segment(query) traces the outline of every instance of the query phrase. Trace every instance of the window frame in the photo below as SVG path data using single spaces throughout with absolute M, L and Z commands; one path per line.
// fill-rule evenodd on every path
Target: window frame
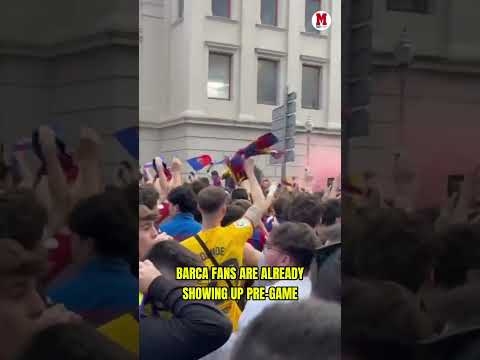
M 263 56 L 259 56 L 258 58 L 257 56 L 257 105 L 278 106 L 279 102 L 279 84 L 280 78 L 279 80 L 280 70 L 280 60 L 267 57 Z M 267 61 L 275 64 L 275 102 L 273 103 L 259 102 L 259 77 L 260 61 Z
M 227 15 L 226 17 L 221 15 L 215 15 L 213 10 L 213 1 L 215 0 L 212 0 L 211 5 L 212 16 L 216 17 L 232 19 L 232 0 L 226 0 L 227 2 Z
M 183 19 L 184 17 L 184 0 L 178 0 L 177 5 L 177 15 L 178 19 Z
M 311 25 L 311 19 L 313 14 L 310 14 L 307 20 L 307 5 L 309 4 L 306 2 L 310 0 L 306 0 L 305 2 L 304 15 L 305 19 L 304 20 L 305 32 L 308 33 L 315 33 L 318 31 L 314 29 L 313 26 L 311 27 L 308 25 Z M 321 10 L 322 10 L 322 0 L 311 0 L 318 2 L 318 9 Z M 314 31 L 311 30 L 312 27 L 313 29 Z
M 263 25 L 268 26 L 279 27 L 279 17 L 278 19 L 279 13 L 279 0 L 274 0 L 275 2 L 275 12 L 274 16 L 275 21 L 274 24 L 269 24 L 263 23 L 262 18 L 262 4 L 260 4 L 260 23 Z M 261 0 L 262 3 L 263 0 Z
M 302 97 L 300 103 L 302 109 L 313 110 L 321 110 L 322 108 L 322 88 L 323 82 L 322 80 L 323 68 L 321 65 L 305 63 L 302 63 L 302 77 L 301 81 L 302 87 Z M 308 106 L 304 106 L 304 98 L 305 94 L 303 93 L 304 77 L 304 70 L 305 66 L 307 68 L 312 68 L 317 70 L 318 72 L 318 82 L 317 86 L 318 92 L 318 108 Z
M 207 88 L 207 99 L 212 100 L 218 100 L 231 101 L 232 99 L 232 72 L 233 54 L 216 50 L 210 50 L 209 48 L 208 55 L 208 61 Z M 214 54 L 212 55 L 218 55 L 228 57 L 229 61 L 228 82 L 229 87 L 228 88 L 228 98 L 209 97 L 208 93 L 208 88 L 210 80 L 210 74 L 209 70 L 210 66 L 210 55 Z
M 406 9 L 401 7 L 395 7 L 393 2 L 391 1 L 393 0 L 387 0 L 386 3 L 386 9 L 387 11 L 398 12 L 413 13 L 418 14 L 429 14 L 433 11 L 431 11 L 432 7 L 432 4 L 430 0 L 421 0 L 425 2 L 425 6 L 423 10 L 419 10 L 415 8 L 410 8 Z M 416 1 L 418 0 L 414 0 L 412 1 Z

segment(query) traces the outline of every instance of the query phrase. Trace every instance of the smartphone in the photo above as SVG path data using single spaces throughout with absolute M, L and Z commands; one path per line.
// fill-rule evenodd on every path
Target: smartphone
M 454 194 L 460 194 L 462 185 L 464 181 L 464 175 L 454 174 L 456 175 L 450 175 L 448 176 L 447 189 L 447 194 L 449 198 Z

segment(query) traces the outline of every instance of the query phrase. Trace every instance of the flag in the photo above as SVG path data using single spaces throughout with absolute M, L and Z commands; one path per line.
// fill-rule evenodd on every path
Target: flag
M 78 176 L 79 172 L 79 167 L 75 162 L 71 154 L 67 153 L 67 148 L 65 142 L 58 136 L 57 132 L 59 127 L 49 126 L 55 133 L 55 140 L 57 151 L 57 156 L 64 174 L 66 178 L 68 183 L 73 183 Z M 42 148 L 39 138 L 39 132 L 37 128 L 32 134 L 31 143 L 32 149 L 35 154 L 39 159 L 42 164 L 37 174 L 37 181 L 43 175 L 47 174 L 45 159 Z
M 268 133 L 263 135 L 242 150 L 246 158 L 248 158 L 257 155 L 265 154 L 269 153 L 268 147 L 269 148 L 278 142 L 278 138 L 272 133 Z
M 157 164 L 156 163 L 154 158 L 151 162 L 149 162 L 145 163 L 143 167 L 144 169 L 144 174 L 146 178 L 146 172 L 149 168 L 154 170 L 156 174 L 157 178 L 159 176 Z M 172 177 L 172 175 L 167 165 L 164 160 L 160 156 L 161 165 L 163 168 L 164 173 L 168 181 L 170 181 Z
M 250 144 L 246 147 L 237 151 L 232 158 L 226 161 L 227 165 L 231 172 L 236 182 L 240 183 L 248 178 L 244 170 L 244 160 L 250 157 L 265 154 L 270 154 L 275 157 L 276 156 L 281 156 L 281 154 L 276 150 L 269 149 L 278 142 L 278 138 L 272 133 L 268 133 L 263 135 Z
M 130 155 L 134 158 L 138 160 L 139 158 L 139 127 L 130 127 L 118 131 L 113 134 L 114 136 Z
M 202 156 L 195 157 L 187 160 L 188 163 L 195 171 L 199 171 L 208 166 L 210 166 L 214 164 L 213 159 L 208 155 L 200 155 Z

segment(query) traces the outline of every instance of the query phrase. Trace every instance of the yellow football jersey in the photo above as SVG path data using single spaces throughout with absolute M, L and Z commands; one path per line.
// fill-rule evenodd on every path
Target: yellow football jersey
M 244 249 L 245 244 L 253 235 L 254 229 L 252 223 L 246 219 L 241 219 L 226 227 L 218 227 L 211 229 L 203 230 L 198 234 L 204 242 L 221 267 L 233 266 L 237 268 L 243 265 Z M 218 301 L 214 303 L 230 318 L 234 331 L 236 331 L 241 311 L 236 302 L 231 300 L 225 301 Z M 186 248 L 199 255 L 206 266 L 211 267 L 214 265 L 205 253 L 201 246 L 195 238 L 191 237 L 181 242 Z M 213 281 L 205 285 L 212 287 L 217 286 L 225 287 L 229 285 L 223 280 Z M 240 286 L 239 279 L 231 281 L 234 286 Z

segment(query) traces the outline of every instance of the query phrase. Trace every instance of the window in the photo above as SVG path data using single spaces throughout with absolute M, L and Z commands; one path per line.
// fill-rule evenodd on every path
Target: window
M 429 0 L 387 0 L 387 10 L 392 11 L 414 12 L 419 13 L 428 13 L 430 9 L 429 8 Z
M 215 16 L 225 17 L 230 18 L 231 16 L 231 0 L 212 0 L 212 15 Z
M 273 60 L 259 59 L 258 64 L 257 94 L 257 104 L 277 105 L 277 92 L 278 62 Z
M 278 8 L 278 0 L 262 0 L 261 3 L 261 23 L 264 24 L 268 25 L 277 26 Z
M 315 109 L 320 109 L 320 92 L 321 68 L 313 66 L 303 65 L 302 74 L 302 108 Z
M 306 32 L 317 32 L 317 31 L 312 25 L 312 17 L 314 13 L 320 10 L 321 10 L 321 0 L 306 0 L 305 13 L 305 28 Z
M 178 18 L 183 18 L 184 14 L 184 0 L 178 0 Z
M 209 56 L 208 85 L 208 98 L 230 100 L 231 62 L 231 55 L 215 53 L 210 53 Z

